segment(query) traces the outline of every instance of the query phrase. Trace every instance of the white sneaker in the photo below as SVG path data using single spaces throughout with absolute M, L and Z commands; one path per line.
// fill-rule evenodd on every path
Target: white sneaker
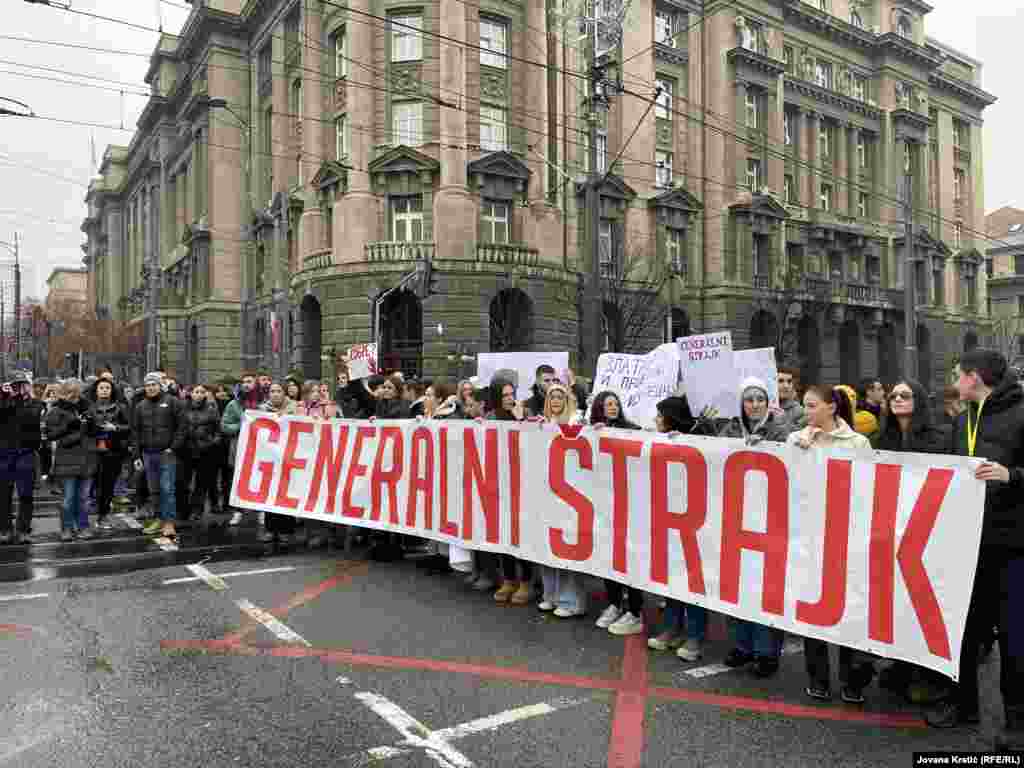
M 684 645 L 677 650 L 676 655 L 685 661 L 692 662 L 699 661 L 702 657 L 702 641 L 694 639 L 687 639 Z
M 241 524 L 242 518 L 242 512 L 234 512 L 231 517 L 228 524 L 230 526 L 237 526 Z
M 259 512 L 258 515 L 258 525 L 262 527 L 263 526 L 265 525 L 265 512 Z
M 643 619 L 627 611 L 608 627 L 609 632 L 614 635 L 621 636 L 639 634 L 644 631 Z
M 598 628 L 604 629 L 608 629 L 610 625 L 617 621 L 622 614 L 621 609 L 617 606 L 613 605 L 609 605 L 601 614 L 595 623 Z
M 573 618 L 582 616 L 587 612 L 580 609 L 572 609 L 559 607 L 554 609 L 553 615 L 559 618 Z
M 549 601 L 544 600 L 539 603 L 537 607 L 540 611 L 547 612 L 553 611 L 555 607 L 553 603 Z

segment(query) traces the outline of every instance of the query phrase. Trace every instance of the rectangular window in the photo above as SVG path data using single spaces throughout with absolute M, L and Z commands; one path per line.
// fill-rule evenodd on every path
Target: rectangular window
M 753 193 L 759 192 L 762 186 L 762 172 L 760 159 L 750 158 L 747 162 L 747 185 Z
M 495 68 L 505 69 L 507 65 L 507 26 L 503 22 L 481 17 L 480 22 L 480 64 Z
M 785 70 L 787 74 L 795 74 L 795 64 L 794 51 L 791 46 L 784 46 L 783 51 L 785 66 Z
M 792 205 L 796 202 L 795 183 L 793 175 L 786 174 L 784 177 L 784 184 L 783 195 L 784 203 Z
M 756 91 L 748 87 L 746 91 L 746 124 L 748 128 L 759 129 L 759 112 L 758 95 Z
M 821 159 L 827 159 L 831 158 L 832 140 L 831 126 L 823 121 L 819 125 L 819 148 Z
M 789 111 L 785 111 L 784 116 L 784 140 L 785 146 L 792 146 L 794 142 L 795 128 L 795 114 Z
M 767 248 L 768 238 L 762 235 L 753 234 L 752 253 L 752 273 L 755 277 L 768 275 L 769 269 L 768 259 L 766 254 Z
M 858 167 L 863 170 L 867 168 L 867 141 L 863 134 L 858 134 L 857 141 L 857 149 Z
M 963 122 L 959 120 L 953 120 L 953 144 L 955 148 L 965 148 L 967 143 L 967 125 Z
M 833 190 L 831 184 L 822 184 L 820 188 L 820 194 L 819 199 L 820 209 L 827 212 L 832 210 L 833 202 Z
M 259 87 L 261 95 L 266 95 L 265 92 L 271 88 L 273 74 L 272 69 L 272 47 L 269 41 L 260 50 L 258 56 L 258 75 Z
M 1017 312 L 1018 316 L 1024 316 L 1024 296 L 1017 296 Z
M 986 274 L 987 278 L 992 278 L 994 273 L 994 267 L 992 258 L 986 258 Z
M 976 276 L 972 273 L 965 278 L 966 288 L 966 306 L 971 309 L 975 308 L 977 304 L 977 283 Z
M 1014 269 L 1016 275 L 1024 275 L 1024 256 L 1020 255 L 1015 255 L 1014 260 Z
M 685 279 L 688 270 L 685 255 L 684 243 L 685 241 L 684 232 L 681 230 L 669 228 L 666 233 L 666 252 L 671 270 L 675 274 L 681 276 Z
M 347 115 L 343 115 L 335 119 L 336 145 L 336 159 L 340 161 L 348 157 L 349 153 L 349 143 L 347 119 Z
M 597 134 L 597 144 L 596 148 L 597 162 L 597 172 L 604 173 L 607 171 L 607 134 L 600 130 Z
M 656 169 L 656 186 L 661 187 L 667 187 L 671 186 L 673 177 L 672 161 L 673 161 L 672 153 L 661 151 L 656 151 L 655 155 Z
M 825 12 L 829 12 L 830 8 L 829 0 L 818 0 L 818 5 L 820 10 Z
M 852 86 L 854 98 L 861 101 L 867 101 L 867 80 L 863 75 L 853 74 L 852 79 Z
M 510 242 L 509 221 L 509 204 L 502 202 L 484 200 L 481 205 L 481 222 L 480 241 L 486 243 L 493 243 L 506 244 Z
M 961 169 L 954 169 L 954 203 L 961 204 L 964 200 L 964 194 L 966 187 L 966 181 L 965 172 Z
M 423 241 L 423 221 L 422 196 L 418 195 L 407 197 L 392 198 L 393 223 L 393 237 L 395 241 L 414 242 Z
M 413 61 L 422 60 L 422 16 L 418 14 L 403 14 L 390 17 L 391 47 L 391 58 L 392 62 Z
M 868 214 L 868 194 L 860 191 L 858 194 L 858 215 L 862 218 L 867 218 Z
M 941 270 L 933 270 L 933 305 L 939 307 L 945 305 L 944 294 L 944 272 Z
M 394 144 L 416 147 L 422 143 L 422 120 L 423 116 L 422 103 L 418 102 L 399 102 L 392 105 L 392 139 Z
M 676 14 L 670 11 L 659 9 L 655 11 L 655 42 L 669 47 L 676 47 L 675 35 L 677 30 L 675 28 L 675 20 Z
M 815 83 L 821 87 L 831 89 L 833 86 L 833 68 L 831 63 L 822 61 L 817 61 L 815 65 Z
M 953 237 L 954 243 L 954 248 L 958 250 L 962 248 L 962 240 L 963 226 L 961 222 L 956 222 L 954 225 Z
M 673 91 L 673 85 L 672 81 L 662 78 L 658 78 L 655 85 L 660 89 L 655 108 L 655 117 L 671 121 L 673 105 L 672 101 Z
M 348 69 L 347 44 L 345 28 L 340 28 L 332 37 L 332 42 L 335 55 L 335 77 L 339 79 L 348 76 Z
M 491 152 L 507 150 L 507 114 L 504 108 L 490 106 L 480 106 L 480 143 L 482 150 Z
M 602 278 L 609 278 L 614 276 L 615 272 L 614 266 L 613 245 L 613 231 L 612 222 L 606 219 L 602 219 L 599 226 L 599 263 L 600 273 Z

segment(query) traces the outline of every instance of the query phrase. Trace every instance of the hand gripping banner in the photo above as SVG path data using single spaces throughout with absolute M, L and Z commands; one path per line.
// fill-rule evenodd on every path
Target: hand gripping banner
M 592 574 L 729 615 L 927 667 L 956 679 L 961 641 L 975 573 L 985 489 L 973 476 L 974 458 L 878 452 L 860 458 L 763 443 L 752 449 L 737 440 L 694 437 L 672 438 L 645 432 L 468 421 L 321 421 L 247 413 L 239 437 L 231 503 L 237 507 L 408 534 Z

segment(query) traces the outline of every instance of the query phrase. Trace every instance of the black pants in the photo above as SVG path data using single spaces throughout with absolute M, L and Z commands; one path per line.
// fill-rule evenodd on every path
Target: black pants
M 628 604 L 628 611 L 635 616 L 641 616 L 643 608 L 644 600 L 642 591 L 632 588 L 628 588 L 621 584 L 605 578 L 604 583 L 608 597 L 609 605 L 613 605 L 621 608 L 623 603 L 623 593 L 626 593 Z
M 100 458 L 96 478 L 97 515 L 101 519 L 105 518 L 110 512 L 115 486 L 122 469 L 124 458 L 121 454 L 102 454 Z
M 40 474 L 44 476 L 49 475 L 52 468 L 53 456 L 52 445 L 48 442 L 43 442 L 39 449 L 39 464 Z
M 982 551 L 980 555 L 966 621 L 959 666 L 959 680 L 954 689 L 954 699 L 963 712 L 977 713 L 979 706 L 978 681 L 978 649 L 991 635 L 993 625 L 999 627 L 1000 688 L 1005 706 L 1024 707 L 1024 555 L 1009 556 Z
M 208 497 L 212 507 L 217 508 L 217 495 L 216 482 L 217 466 L 213 457 L 208 455 L 200 457 L 179 457 L 178 473 L 176 480 L 176 495 L 177 515 L 180 520 L 188 520 L 196 509 L 202 515 L 204 502 Z M 195 480 L 194 493 L 192 486 Z
M 519 559 L 508 555 L 501 555 L 501 575 L 504 580 L 511 581 L 530 582 L 532 578 L 532 563 L 528 561 Z
M 0 451 L 0 532 L 11 531 L 13 494 L 16 486 L 19 501 L 18 508 L 17 531 L 26 534 L 30 531 L 34 506 L 35 451 Z
M 135 470 L 133 465 L 135 491 L 136 509 L 140 511 L 149 500 L 150 496 L 146 474 L 144 470 Z
M 265 529 L 269 532 L 282 535 L 293 535 L 295 531 L 297 520 L 294 516 L 282 514 L 267 513 L 265 517 Z
M 841 685 L 860 690 L 867 686 L 875 674 L 873 664 L 865 654 L 845 646 L 839 646 L 839 681 Z M 831 644 L 825 641 L 809 638 L 804 638 L 804 647 L 806 670 L 812 684 L 825 689 L 831 689 L 830 652 Z

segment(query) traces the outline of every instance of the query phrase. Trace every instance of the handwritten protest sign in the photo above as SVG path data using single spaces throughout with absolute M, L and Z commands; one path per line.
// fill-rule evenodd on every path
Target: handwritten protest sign
M 594 394 L 604 391 L 612 391 L 619 397 L 628 419 L 643 427 L 652 426 L 657 413 L 656 406 L 659 401 L 671 395 L 677 386 L 679 371 L 679 353 L 677 344 L 662 344 L 646 355 L 634 355 L 615 353 L 606 353 L 599 356 L 594 387 Z
M 569 355 L 567 351 L 557 352 L 533 351 L 529 352 L 479 353 L 477 357 L 479 382 L 481 386 L 489 385 L 496 371 L 504 369 L 515 370 L 518 374 L 517 399 L 521 401 L 529 398 L 532 394 L 531 388 L 535 381 L 537 367 L 543 364 L 551 365 L 556 372 L 555 376 L 561 378 L 569 365 Z
M 677 339 L 680 351 L 680 367 L 685 381 L 687 398 L 694 416 L 709 406 L 716 409 L 721 418 L 731 418 L 739 415 L 739 381 L 735 368 L 731 332 L 725 331 L 690 336 Z
M 378 373 L 377 354 L 377 343 L 368 343 L 353 346 L 349 348 L 348 355 L 349 360 L 348 367 L 350 380 L 355 380 L 365 378 Z
M 735 350 L 733 354 L 737 381 L 750 377 L 756 377 L 762 380 L 768 388 L 769 401 L 771 405 L 778 406 L 777 370 L 774 347 L 743 350 Z

